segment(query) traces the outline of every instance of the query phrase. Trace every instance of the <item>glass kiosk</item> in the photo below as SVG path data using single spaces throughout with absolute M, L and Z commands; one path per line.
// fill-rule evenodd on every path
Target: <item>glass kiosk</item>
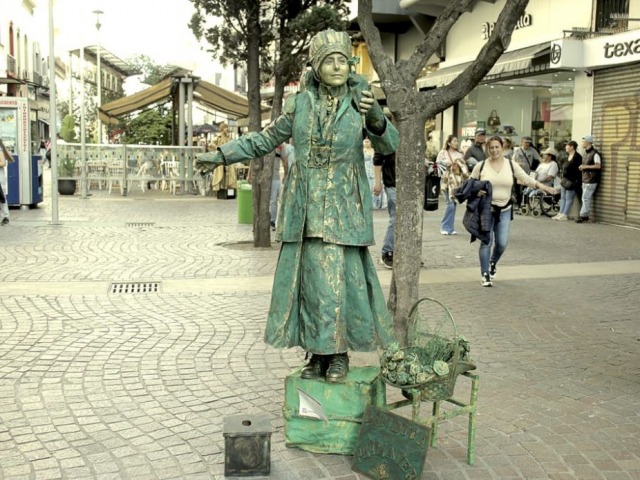
M 7 177 L 8 189 L 6 193 L 9 206 L 19 206 L 24 209 L 34 206 L 43 201 L 43 178 L 42 171 L 44 158 L 40 155 L 34 155 L 32 151 L 32 145 L 30 137 L 31 124 L 29 102 L 27 98 L 19 97 L 0 97 L 0 135 L 7 149 L 13 156 L 14 162 L 7 165 Z

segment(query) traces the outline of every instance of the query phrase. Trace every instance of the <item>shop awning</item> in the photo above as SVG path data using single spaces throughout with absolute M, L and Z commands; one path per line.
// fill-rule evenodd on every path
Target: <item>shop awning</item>
M 144 90 L 128 96 L 103 105 L 100 109 L 101 120 L 105 123 L 116 123 L 117 117 L 142 109 L 150 105 L 169 102 L 172 98 L 173 78 L 167 78 L 161 82 Z M 194 101 L 213 110 L 224 114 L 231 118 L 243 118 L 248 116 L 249 107 L 247 98 L 202 80 L 196 80 L 194 91 Z M 262 111 L 269 111 L 271 107 L 263 106 Z
M 23 81 L 15 78 L 9 77 L 0 77 L 0 84 L 20 84 L 24 83 Z
M 101 119 L 104 123 L 117 123 L 117 118 L 121 116 L 141 109 L 153 104 L 168 102 L 171 98 L 171 90 L 173 79 L 167 78 L 161 82 L 144 90 L 103 105 L 99 110 Z
M 534 67 L 535 60 L 547 56 L 550 50 L 550 43 L 544 43 L 525 48 L 503 53 L 503 54 L 484 78 L 489 81 L 491 77 L 518 72 L 524 72 Z M 446 85 L 452 82 L 466 68 L 473 62 L 467 62 L 465 63 L 440 69 L 428 75 L 417 80 L 418 89 L 430 87 L 438 87 Z M 546 60 L 545 64 L 549 64 Z
M 247 98 L 208 82 L 200 80 L 196 84 L 194 90 L 194 101 L 214 110 L 225 114 L 230 117 L 235 119 L 248 117 L 249 113 L 249 103 Z M 271 111 L 271 107 L 263 105 L 261 109 L 263 113 Z

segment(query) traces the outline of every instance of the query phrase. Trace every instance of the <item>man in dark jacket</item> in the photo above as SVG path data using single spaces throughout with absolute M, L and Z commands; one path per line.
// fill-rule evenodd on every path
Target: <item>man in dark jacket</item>
M 478 163 L 486 159 L 487 155 L 485 151 L 484 146 L 486 138 L 486 131 L 482 128 L 478 128 L 475 133 L 474 142 L 467 150 L 464 155 L 464 159 L 468 165 L 469 171 L 472 171 L 474 166 Z
M 589 135 L 582 138 L 582 146 L 586 152 L 583 158 L 582 165 L 578 168 L 582 173 L 582 205 L 579 216 L 575 223 L 588 222 L 591 211 L 592 199 L 600 180 L 602 162 L 600 154 L 593 146 L 593 136 Z
M 395 153 L 384 155 L 375 151 L 373 160 L 375 177 L 373 191 L 374 195 L 380 195 L 383 183 L 387 197 L 387 206 L 389 214 L 389 222 L 382 247 L 381 256 L 381 260 L 384 266 L 389 269 L 393 268 L 394 237 L 395 225 L 396 199 L 395 160 Z

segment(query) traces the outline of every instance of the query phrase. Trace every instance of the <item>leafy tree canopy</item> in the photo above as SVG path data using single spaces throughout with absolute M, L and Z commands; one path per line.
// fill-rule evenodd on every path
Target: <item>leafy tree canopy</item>
M 260 68 L 262 80 L 267 80 L 275 74 L 284 76 L 287 82 L 298 78 L 307 61 L 309 41 L 319 31 L 329 28 L 340 30 L 346 29 L 347 0 L 266 0 L 260 2 Z M 255 4 L 255 0 L 190 0 L 196 9 L 189 25 L 196 37 L 209 43 L 211 47 L 208 51 L 223 64 L 246 64 L 248 35 L 247 10 Z
M 169 113 L 165 113 L 158 108 L 154 108 L 142 112 L 124 125 L 123 130 L 123 142 L 130 144 L 139 144 L 139 143 L 151 145 L 155 144 L 168 145 L 171 143 L 171 117 Z
M 141 73 L 142 77 L 141 82 L 150 85 L 154 85 L 160 82 L 164 77 L 168 73 L 174 69 L 175 67 L 168 65 L 161 66 L 154 62 L 149 56 L 142 54 L 137 54 L 127 59 L 127 61 L 133 68 Z
M 65 142 L 72 143 L 76 141 L 75 126 L 75 120 L 74 115 L 68 114 L 63 118 L 61 126 L 60 135 Z

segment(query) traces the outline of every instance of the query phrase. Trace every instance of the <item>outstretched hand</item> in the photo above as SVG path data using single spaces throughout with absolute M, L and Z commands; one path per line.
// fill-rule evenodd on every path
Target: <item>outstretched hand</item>
M 363 94 L 360 100 L 359 104 L 359 108 L 361 113 L 366 115 L 373 106 L 375 102 L 374 96 L 372 92 L 368 90 L 365 90 L 361 93 Z
M 540 185 L 540 189 L 544 191 L 546 193 L 552 195 L 554 195 L 558 193 L 556 189 L 552 187 L 542 184 Z
M 376 101 L 372 92 L 368 90 L 363 90 L 359 105 L 360 112 L 365 116 L 368 127 L 380 131 L 384 130 L 385 118 L 383 111 L 378 102 Z
M 194 163 L 194 173 L 203 176 L 212 172 L 219 166 L 225 164 L 223 154 L 219 151 L 197 154 Z

